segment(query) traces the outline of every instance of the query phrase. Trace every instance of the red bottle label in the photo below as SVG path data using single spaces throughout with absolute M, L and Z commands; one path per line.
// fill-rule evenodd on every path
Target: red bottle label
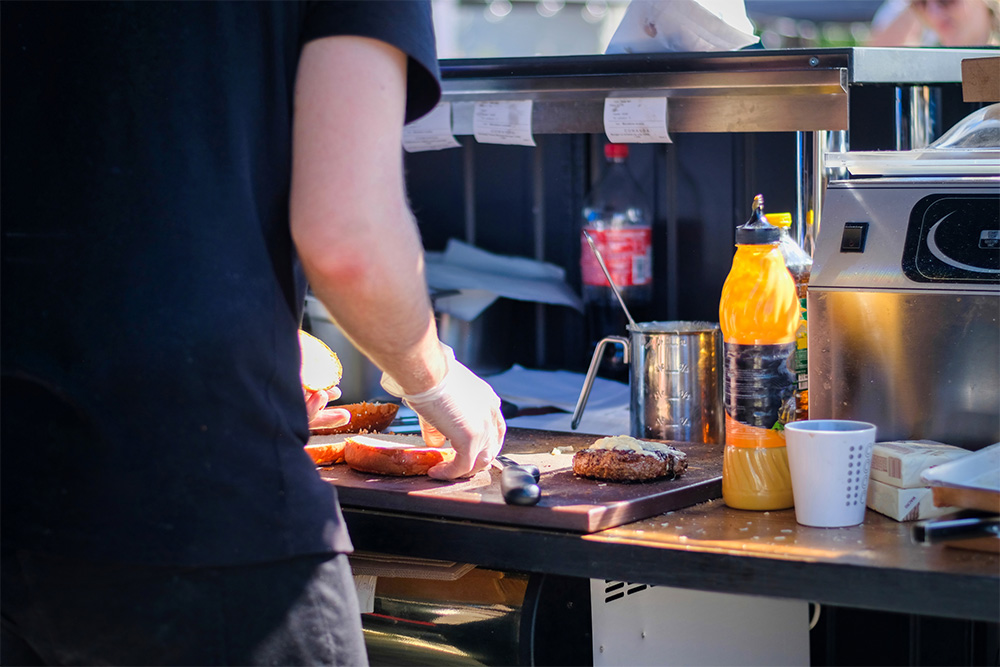
M 615 284 L 620 287 L 649 285 L 652 280 L 652 231 L 650 227 L 639 227 L 599 230 L 590 227 L 585 228 L 600 252 Z M 582 281 L 584 285 L 610 286 L 585 236 L 581 232 L 581 263 Z

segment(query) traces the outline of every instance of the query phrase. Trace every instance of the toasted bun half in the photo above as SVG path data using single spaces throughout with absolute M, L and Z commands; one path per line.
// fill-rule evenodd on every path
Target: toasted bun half
M 323 341 L 300 329 L 299 334 L 299 340 L 302 360 L 300 369 L 302 386 L 307 390 L 316 391 L 329 389 L 336 386 L 340 381 L 343 370 L 340 360 L 337 356 Z
M 347 437 L 344 455 L 347 465 L 357 471 L 387 475 L 403 476 L 426 475 L 428 470 L 439 463 L 453 459 L 456 451 L 450 447 L 427 447 L 419 435 L 384 435 L 356 435 Z
M 391 425 L 399 409 L 399 405 L 394 403 L 363 402 L 336 406 L 340 409 L 347 409 L 351 414 L 351 419 L 349 423 L 341 426 L 329 426 L 324 423 L 322 411 L 310 425 L 310 431 L 312 435 L 329 435 L 347 433 L 379 433 Z
M 346 445 L 346 439 L 342 435 L 340 438 L 318 437 L 311 438 L 309 442 L 305 447 L 305 450 L 317 466 L 327 466 L 344 462 L 344 457 Z

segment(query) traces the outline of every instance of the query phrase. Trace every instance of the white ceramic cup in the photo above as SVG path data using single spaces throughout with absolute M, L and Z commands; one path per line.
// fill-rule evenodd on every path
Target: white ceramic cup
M 784 431 L 791 477 L 796 519 L 799 524 L 816 527 L 838 527 L 859 525 L 864 518 L 873 447 L 876 436 L 876 426 L 868 422 L 834 419 L 794 421 L 785 425 Z

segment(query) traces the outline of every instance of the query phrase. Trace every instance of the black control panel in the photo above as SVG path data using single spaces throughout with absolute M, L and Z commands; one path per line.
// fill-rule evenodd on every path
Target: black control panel
M 919 200 L 911 210 L 902 260 L 902 270 L 907 277 L 916 282 L 987 283 L 1000 284 L 1000 191 L 995 195 L 967 195 L 941 194 L 929 195 Z

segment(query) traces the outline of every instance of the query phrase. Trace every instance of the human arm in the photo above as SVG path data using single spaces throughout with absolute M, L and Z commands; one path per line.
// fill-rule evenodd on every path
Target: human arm
M 406 55 L 391 45 L 371 38 L 340 36 L 311 41 L 303 49 L 296 86 L 291 197 L 291 232 L 311 288 L 352 343 L 395 381 L 405 396 L 419 396 L 441 386 L 447 375 L 452 374 L 451 392 L 475 390 L 476 401 L 464 401 L 458 410 L 436 410 L 430 404 L 413 408 L 450 440 L 458 453 L 455 463 L 437 471 L 436 476 L 460 477 L 484 468 L 501 447 L 504 430 L 498 399 L 485 383 L 449 361 L 438 340 L 424 274 L 423 248 L 405 195 L 401 143 L 406 93 Z

